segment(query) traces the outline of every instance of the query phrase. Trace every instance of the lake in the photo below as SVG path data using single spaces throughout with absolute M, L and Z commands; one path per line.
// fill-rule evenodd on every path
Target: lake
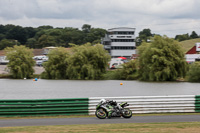
M 125 96 L 153 96 L 176 95 L 200 95 L 200 83 L 176 82 L 145 82 L 135 81 L 113 80 L 50 80 L 38 79 L 38 81 L 34 81 L 30 79 L 24 80 L 4 79 L 0 79 L 0 99 L 45 99 L 68 98 L 76 98 L 99 97 L 106 97 L 110 96 L 114 97 Z M 124 85 L 120 85 L 121 82 Z

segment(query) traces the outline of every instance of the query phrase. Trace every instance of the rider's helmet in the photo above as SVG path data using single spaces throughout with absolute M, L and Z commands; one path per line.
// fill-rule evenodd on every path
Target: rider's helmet
M 101 99 L 100 102 L 104 104 L 105 102 L 106 104 L 106 100 L 105 99 Z

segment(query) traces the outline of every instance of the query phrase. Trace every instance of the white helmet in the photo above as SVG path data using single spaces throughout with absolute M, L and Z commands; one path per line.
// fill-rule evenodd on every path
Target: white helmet
M 101 99 L 100 102 L 102 103 L 106 103 L 106 100 L 105 99 Z

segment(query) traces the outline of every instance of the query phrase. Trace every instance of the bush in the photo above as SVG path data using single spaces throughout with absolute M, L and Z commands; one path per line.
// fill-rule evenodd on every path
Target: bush
M 137 61 L 136 60 L 132 60 L 128 62 L 124 64 L 123 63 L 123 67 L 120 71 L 120 75 L 121 73 L 120 79 L 130 80 L 134 80 L 138 78 Z
M 191 65 L 187 74 L 187 80 L 190 82 L 200 82 L 200 62 L 196 62 L 192 64 Z
M 120 80 L 120 76 L 121 76 L 120 70 L 116 69 L 117 70 L 109 70 L 103 75 L 103 79 L 108 80 Z
M 0 78 L 12 78 L 12 75 L 8 74 L 0 74 Z
M 124 64 L 123 63 L 123 68 L 121 69 L 112 70 L 108 71 L 106 72 L 108 73 L 104 74 L 104 79 L 111 80 L 134 80 L 138 79 L 137 61 L 133 60 L 132 60 L 128 62 Z

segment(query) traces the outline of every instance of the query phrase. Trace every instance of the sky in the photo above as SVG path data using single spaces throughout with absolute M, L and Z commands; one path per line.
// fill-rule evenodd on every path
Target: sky
M 200 0 L 0 0 L 0 24 L 4 25 L 9 24 L 19 25 L 25 27 L 36 27 L 46 25 L 50 25 L 54 27 L 72 27 L 81 29 L 83 24 L 88 24 L 95 28 L 100 28 L 107 29 L 119 27 L 127 27 L 136 28 L 136 36 L 138 36 L 138 33 L 144 29 L 147 28 L 151 29 L 151 32 L 156 34 L 165 35 L 169 37 L 175 37 L 175 35 L 182 34 L 190 33 L 194 30 L 200 36 Z

